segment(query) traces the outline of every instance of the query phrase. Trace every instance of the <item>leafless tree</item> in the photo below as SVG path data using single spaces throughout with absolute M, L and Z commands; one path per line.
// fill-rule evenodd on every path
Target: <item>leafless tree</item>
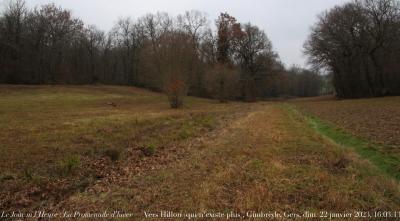
M 242 86 L 242 97 L 247 101 L 254 101 L 258 95 L 257 86 L 257 81 L 262 80 L 268 73 L 268 68 L 271 68 L 276 59 L 276 56 L 272 49 L 272 44 L 264 32 L 257 27 L 250 24 L 246 24 L 242 27 L 237 27 L 234 31 L 233 46 L 236 63 L 240 65 L 242 74 L 241 78 Z
M 337 6 L 329 11 L 319 16 L 318 22 L 313 28 L 309 39 L 305 44 L 305 51 L 313 65 L 318 68 L 328 68 L 333 74 L 333 81 L 338 97 L 345 97 L 379 96 L 399 93 L 398 88 L 399 83 L 398 72 L 394 67 L 394 63 L 399 63 L 398 57 L 399 53 L 398 43 L 400 38 L 399 27 L 400 22 L 399 17 L 400 13 L 399 2 L 395 0 L 358 0 L 346 4 L 342 6 Z
M 128 18 L 120 18 L 109 32 L 103 32 L 94 26 L 86 25 L 78 18 L 74 17 L 71 11 L 60 8 L 53 4 L 42 5 L 33 9 L 27 8 L 23 0 L 12 0 L 9 5 L 0 15 L 0 83 L 47 84 L 92 84 L 99 83 L 106 84 L 133 85 L 170 93 L 172 88 L 177 85 L 185 85 L 179 89 L 179 96 L 191 95 L 215 98 L 224 101 L 239 98 L 253 101 L 258 96 L 280 95 L 288 90 L 281 90 L 288 81 L 284 76 L 285 69 L 272 49 L 272 45 L 264 32 L 257 27 L 249 24 L 241 25 L 233 16 L 223 12 L 216 21 L 217 28 L 214 32 L 204 12 L 189 11 L 175 17 L 163 12 L 145 15 L 136 20 Z M 363 3 L 366 11 L 362 14 L 374 14 L 376 7 Z M 380 38 L 363 39 L 370 42 L 371 48 L 378 43 Z M 375 29 L 365 28 L 364 32 L 375 33 Z M 364 24 L 374 24 L 373 21 L 363 19 Z M 394 56 L 391 56 L 390 65 L 395 66 Z M 268 77 L 272 74 L 279 76 L 275 78 Z M 378 57 L 379 49 L 373 58 Z M 178 98 L 179 104 L 184 99 Z M 390 19 L 394 19 L 390 11 Z M 374 36 L 381 36 L 377 32 Z M 398 41 L 391 46 L 398 45 Z M 377 7 L 381 10 L 385 7 Z M 386 74 L 384 81 L 388 79 Z M 377 60 L 379 66 L 381 61 Z

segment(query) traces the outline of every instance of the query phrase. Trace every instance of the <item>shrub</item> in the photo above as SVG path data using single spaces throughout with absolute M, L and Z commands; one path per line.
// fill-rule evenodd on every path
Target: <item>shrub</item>
M 183 97 L 185 96 L 186 92 L 186 84 L 181 80 L 175 79 L 171 79 L 167 84 L 165 90 L 168 97 L 169 102 L 171 107 L 172 108 L 176 109 L 181 107 L 183 104 Z

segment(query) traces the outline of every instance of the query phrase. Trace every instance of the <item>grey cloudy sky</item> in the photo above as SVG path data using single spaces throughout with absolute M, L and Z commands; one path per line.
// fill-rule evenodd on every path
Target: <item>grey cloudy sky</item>
M 304 65 L 306 60 L 302 53 L 303 48 L 303 44 L 307 37 L 311 26 L 316 20 L 316 16 L 323 11 L 332 7 L 337 4 L 341 4 L 347 0 L 52 0 L 26 0 L 27 4 L 31 7 L 41 4 L 52 2 L 65 8 L 71 9 L 75 15 L 81 18 L 88 24 L 93 24 L 104 30 L 109 30 L 119 17 L 128 17 L 137 18 L 147 13 L 161 11 L 170 13 L 172 15 L 177 15 L 189 10 L 193 9 L 205 12 L 209 15 L 209 19 L 213 21 L 217 18 L 220 12 L 227 12 L 236 17 L 239 22 L 250 22 L 264 29 L 273 43 L 275 49 L 279 54 L 283 62 L 288 66 L 294 64 Z

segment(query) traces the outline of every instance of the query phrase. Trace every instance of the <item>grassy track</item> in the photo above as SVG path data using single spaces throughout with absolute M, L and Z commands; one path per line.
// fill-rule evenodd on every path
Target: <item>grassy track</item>
M 117 210 L 133 213 L 136 220 L 146 220 L 144 212 L 158 213 L 162 211 L 187 212 L 209 212 L 238 213 L 245 220 L 250 220 L 252 212 L 272 211 L 302 214 L 302 212 L 372 210 L 398 211 L 400 207 L 400 190 L 399 183 L 386 175 L 351 149 L 342 148 L 323 137 L 301 116 L 276 103 L 243 104 L 239 103 L 221 104 L 209 100 L 188 98 L 184 110 L 170 110 L 164 96 L 136 89 L 119 87 L 27 87 L 19 88 L 4 86 L 0 89 L 1 157 L 0 166 L 1 208 L 29 210 L 38 209 L 92 211 Z M 121 155 L 113 160 L 113 151 L 117 151 Z M 116 107 L 109 106 L 109 102 L 115 103 Z
M 239 118 L 209 137 L 204 137 L 184 144 L 191 147 L 187 156 L 180 160 L 142 174 L 132 173 L 125 179 L 114 183 L 109 190 L 100 195 L 101 190 L 96 190 L 91 193 L 78 194 L 62 204 L 62 208 L 74 205 L 71 209 L 95 207 L 101 205 L 101 209 L 112 208 L 121 208 L 125 211 L 134 211 L 137 217 L 143 217 L 143 211 L 157 214 L 160 210 L 193 212 L 206 211 L 236 212 L 247 218 L 247 211 L 272 211 L 300 213 L 307 211 L 348 211 L 352 209 L 360 209 L 385 208 L 391 210 L 398 208 L 399 202 L 398 184 L 390 179 L 381 175 L 379 171 L 350 151 L 344 150 L 316 134 L 304 121 L 274 105 L 267 104 L 258 106 L 244 117 Z

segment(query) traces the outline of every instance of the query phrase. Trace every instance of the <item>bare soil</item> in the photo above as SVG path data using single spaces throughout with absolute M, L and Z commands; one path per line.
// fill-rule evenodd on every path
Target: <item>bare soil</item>
M 308 112 L 326 121 L 328 121 L 342 128 L 356 136 L 364 138 L 375 143 L 382 144 L 399 151 L 400 147 L 400 97 L 390 97 L 365 99 L 337 100 L 332 97 L 319 97 L 321 98 L 303 99 L 299 99 L 291 102 L 302 109 L 303 111 Z

